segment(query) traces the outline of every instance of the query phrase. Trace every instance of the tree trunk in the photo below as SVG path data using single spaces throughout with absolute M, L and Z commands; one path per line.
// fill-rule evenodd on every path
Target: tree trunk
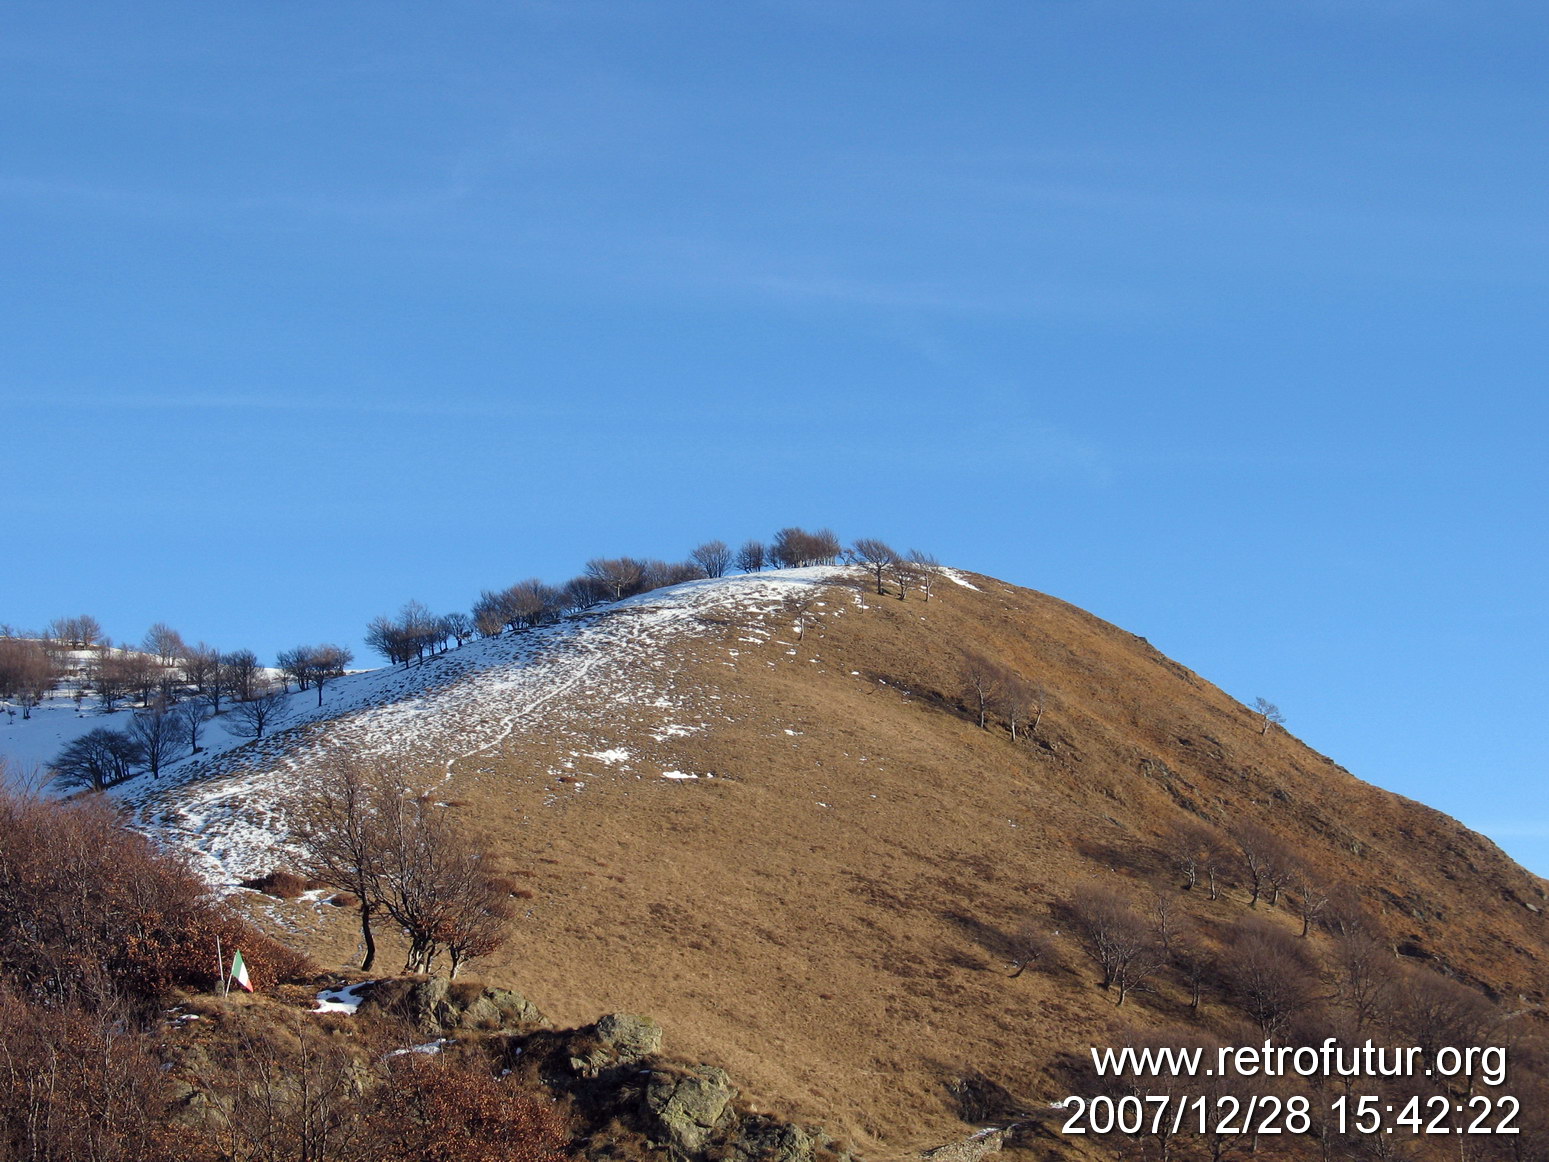
M 365 951 L 361 967 L 361 971 L 369 971 L 374 963 L 376 952 L 376 947 L 371 925 L 371 918 L 372 910 L 371 905 L 362 897 L 361 906 L 361 919 L 363 943 Z

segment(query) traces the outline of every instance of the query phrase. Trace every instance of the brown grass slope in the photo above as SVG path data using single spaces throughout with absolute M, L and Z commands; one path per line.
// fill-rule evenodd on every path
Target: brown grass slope
M 1061 1055 L 1112 1042 L 1127 1028 L 1183 1019 L 1181 989 L 1170 984 L 1116 1008 L 1072 946 L 1061 944 L 1058 971 L 1008 975 L 1007 936 L 1079 884 L 1176 884 L 1161 853 L 1166 830 L 1190 816 L 1222 825 L 1253 818 L 1281 835 L 1330 877 L 1358 886 L 1407 953 L 1524 1008 L 1543 1004 L 1545 884 L 1453 819 L 1362 782 L 1280 729 L 1263 736 L 1250 711 L 1137 638 L 1059 600 L 977 575 L 939 586 L 934 599 L 880 597 L 858 576 L 828 589 L 799 641 L 787 610 L 707 618 L 639 679 L 668 689 L 702 716 L 689 733 L 663 729 L 639 702 L 574 700 L 452 768 L 446 796 L 463 818 L 492 835 L 509 871 L 525 875 L 533 893 L 510 947 L 474 971 L 521 990 L 559 1023 L 581 1024 L 610 1009 L 649 1013 L 666 1027 L 670 1052 L 723 1065 L 776 1113 L 822 1123 L 869 1153 L 893 1155 L 963 1136 L 965 1085 L 981 1077 L 1036 1105 L 1066 1092 L 1051 1064 Z M 965 650 L 981 651 L 1048 689 L 1048 708 L 1037 743 L 1013 742 L 1001 727 L 981 731 L 962 700 L 957 669 Z M 1195 891 L 1188 906 L 1208 922 L 1246 914 L 1240 884 L 1212 904 Z M 351 920 L 341 917 L 311 935 L 309 951 L 347 958 Z M 610 747 L 629 750 L 628 762 L 598 760 Z M 664 780 L 669 769 L 706 777 Z

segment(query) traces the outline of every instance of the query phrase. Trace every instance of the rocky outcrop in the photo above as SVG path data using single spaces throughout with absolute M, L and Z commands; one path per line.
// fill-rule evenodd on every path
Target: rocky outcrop
M 361 992 L 361 1010 L 375 1008 L 406 1020 L 426 1033 L 443 1033 L 459 1029 L 496 1030 L 518 1030 L 547 1024 L 546 1019 L 530 1001 L 514 991 L 454 982 L 442 977 L 408 978 L 376 982 Z
M 662 1028 L 650 1018 L 614 1012 L 603 1017 L 576 1038 L 573 1047 L 576 1051 L 570 1060 L 570 1068 L 584 1077 L 597 1077 L 606 1070 L 634 1064 L 657 1052 L 662 1044 Z
M 661 1138 L 679 1153 L 692 1154 L 701 1151 L 715 1131 L 726 1123 L 738 1092 L 723 1069 L 708 1065 L 698 1065 L 676 1070 L 658 1069 L 651 1073 L 645 1091 L 645 1107 L 654 1120 Z

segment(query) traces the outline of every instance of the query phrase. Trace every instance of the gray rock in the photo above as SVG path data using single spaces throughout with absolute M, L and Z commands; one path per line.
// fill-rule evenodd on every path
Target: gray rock
M 471 993 L 464 988 L 456 988 L 446 977 L 433 977 L 421 980 L 392 980 L 380 982 L 362 997 L 362 1007 L 378 1007 L 401 1016 L 426 1032 L 448 1032 L 458 1028 L 505 1029 L 546 1024 L 545 1018 L 526 998 L 510 990 L 485 988 Z
M 727 1145 L 727 1162 L 811 1162 L 815 1155 L 816 1144 L 813 1138 L 799 1126 L 758 1115 L 749 1115 L 743 1121 L 737 1133 Z
M 507 1029 L 546 1024 L 545 1018 L 533 1004 L 521 995 L 511 990 L 487 988 L 466 1006 L 459 1020 L 459 1026 L 464 1028 Z
M 603 1017 L 577 1041 L 577 1046 L 570 1061 L 571 1068 L 582 1075 L 594 1077 L 606 1069 L 633 1064 L 658 1051 L 662 1042 L 662 1028 L 650 1018 L 614 1012 Z
M 714 1066 L 698 1065 L 681 1072 L 653 1071 L 648 1081 L 644 1097 L 646 1109 L 655 1119 L 665 1141 L 682 1153 L 698 1152 L 727 1116 L 738 1092 L 724 1071 Z

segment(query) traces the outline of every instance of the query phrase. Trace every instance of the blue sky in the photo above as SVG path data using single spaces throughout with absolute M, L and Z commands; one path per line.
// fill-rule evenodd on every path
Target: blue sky
M 528 574 L 561 579 L 597 553 L 678 556 L 702 538 L 762 536 L 793 522 L 882 537 L 1063 597 L 1133 630 L 1241 698 L 1272 697 L 1298 734 L 1363 777 L 1458 815 L 1540 872 L 1549 872 L 1543 531 L 1549 144 L 1540 127 L 1549 14 L 1539 5 L 1380 1 L 1219 2 L 664 0 L 218 5 L 149 1 L 136 5 L 10 5 L 0 23 L 0 433 L 7 470 L 0 619 L 29 626 L 85 609 L 123 638 L 161 619 L 228 649 L 357 638 L 366 620 L 413 597 L 445 611 Z

